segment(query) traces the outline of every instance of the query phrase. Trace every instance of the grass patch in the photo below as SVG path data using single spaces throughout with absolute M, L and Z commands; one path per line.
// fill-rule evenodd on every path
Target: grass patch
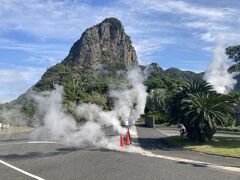
M 228 127 L 217 127 L 217 130 L 221 131 L 225 131 L 236 132 L 240 132 L 240 127 L 234 127 L 230 126 Z
M 16 133 L 30 132 L 32 129 L 33 128 L 25 127 L 14 127 L 12 126 L 8 129 L 0 129 L 0 135 L 2 135 Z
M 211 141 L 203 143 L 196 143 L 192 142 L 187 138 L 186 137 L 182 138 L 178 136 L 175 136 L 171 137 L 167 137 L 166 139 L 169 144 L 176 145 L 186 149 L 194 150 L 196 151 L 208 153 L 219 155 L 231 156 L 236 157 L 240 157 L 240 138 L 226 137 L 214 137 Z

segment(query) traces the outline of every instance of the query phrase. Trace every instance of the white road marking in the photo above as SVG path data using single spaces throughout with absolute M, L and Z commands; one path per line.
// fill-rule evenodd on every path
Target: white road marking
M 203 166 L 211 168 L 224 170 L 236 172 L 240 173 L 240 168 L 220 165 L 215 164 L 206 162 L 193 160 L 189 159 L 174 157 L 170 156 L 166 156 L 158 154 L 155 154 L 149 151 L 143 150 L 142 148 L 134 146 L 129 146 L 127 150 L 126 148 L 126 151 L 132 153 L 140 154 L 144 156 L 153 157 L 168 160 L 180 162 L 189 164 L 193 164 L 201 166 Z M 0 144 L 1 145 L 23 144 L 61 144 L 60 142 L 46 141 L 28 141 L 30 142 L 12 143 Z M 20 169 L 0 160 L 0 164 L 1 163 L 25 174 L 26 173 L 31 174 L 27 172 Z M 130 133 L 134 138 L 138 138 L 138 136 L 137 131 L 135 126 L 132 126 Z M 41 180 L 42 180 L 42 178 L 38 179 Z M 35 176 L 38 178 L 40 177 Z
M 177 131 L 173 130 L 175 131 L 171 130 L 164 130 L 158 129 L 156 130 L 168 137 L 171 136 L 175 136 L 179 135 L 179 132 L 176 130 Z
M 11 145 L 17 145 L 22 144 L 26 144 L 28 142 L 17 142 L 15 143 L 4 143 L 0 144 L 0 146 Z
M 63 144 L 59 142 L 49 141 L 30 141 L 28 142 L 23 142 L 9 143 L 4 143 L 0 144 L 0 146 L 9 145 L 13 145 L 28 144 Z
M 33 144 L 62 144 L 60 142 L 48 141 L 30 141 L 26 143 Z
M 0 163 L 13 169 L 26 175 L 35 179 L 40 180 L 46 180 L 38 176 L 32 174 L 19 168 L 12 165 L 1 160 L 0 159 Z

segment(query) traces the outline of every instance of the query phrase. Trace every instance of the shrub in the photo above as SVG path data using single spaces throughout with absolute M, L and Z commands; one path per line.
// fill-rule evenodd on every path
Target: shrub
M 156 124 L 163 124 L 169 122 L 170 116 L 169 118 L 169 114 L 165 113 L 148 113 L 147 116 L 153 117 L 155 121 Z

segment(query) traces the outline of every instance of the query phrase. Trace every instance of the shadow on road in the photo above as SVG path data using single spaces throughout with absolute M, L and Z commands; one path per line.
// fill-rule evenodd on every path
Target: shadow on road
M 24 154 L 12 154 L 4 155 L 0 155 L 0 159 L 9 160 L 19 160 L 35 158 L 49 157 L 59 155 L 66 154 L 73 151 L 72 149 L 72 151 L 62 150 L 56 150 L 58 151 L 50 152 L 46 152 L 48 153 L 42 152 L 28 152 Z
M 164 150 L 169 151 L 178 149 L 176 150 L 182 150 L 181 148 L 171 145 L 168 144 L 164 139 L 165 138 L 138 138 L 139 143 L 141 147 L 147 150 Z
M 166 136 L 155 130 L 151 128 L 146 127 L 144 124 L 140 123 L 135 126 L 137 126 L 138 136 L 138 141 L 141 147 L 147 150 L 162 150 L 167 151 L 176 150 L 182 150 L 182 149 L 176 146 L 168 144 L 166 140 L 165 139 Z
M 0 159 L 9 160 L 20 160 L 36 158 L 50 157 L 67 154 L 70 153 L 77 151 L 99 151 L 104 152 L 113 151 L 111 150 L 101 148 L 97 148 L 92 146 L 86 146 L 84 147 L 79 148 L 75 147 L 65 147 L 57 148 L 51 152 L 27 152 L 23 154 L 17 154 L 17 153 L 5 155 L 0 155 Z

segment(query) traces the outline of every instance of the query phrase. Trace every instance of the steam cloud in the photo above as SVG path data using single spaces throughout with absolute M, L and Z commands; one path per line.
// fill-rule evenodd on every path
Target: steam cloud
M 3 110 L 0 113 L 0 117 L 1 117 L 5 120 L 2 122 L 7 123 L 8 123 L 12 125 L 25 126 L 26 126 L 27 122 L 26 124 L 26 117 L 23 116 L 21 112 L 21 109 L 22 107 L 18 105 L 15 105 L 14 108 L 8 109 L 10 108 L 5 108 L 4 106 Z
M 214 55 L 213 60 L 208 67 L 206 72 L 204 76 L 204 78 L 207 82 L 211 84 L 217 92 L 222 94 L 226 94 L 232 89 L 233 89 L 237 81 L 234 79 L 234 75 L 233 74 L 229 74 L 228 71 L 227 71 L 230 65 L 225 61 L 225 51 L 224 44 L 225 38 L 224 36 L 220 36 L 219 41 L 214 51 Z
M 147 97 L 146 88 L 143 84 L 143 79 L 140 69 L 134 69 L 128 72 L 127 79 L 131 88 L 120 89 L 111 89 L 108 95 L 114 99 L 114 106 L 112 111 L 105 111 L 100 107 L 95 104 L 81 104 L 76 107 L 76 113 L 78 116 L 87 120 L 87 122 L 81 126 L 78 125 L 73 117 L 65 113 L 65 110 L 63 106 L 63 86 L 56 86 L 54 91 L 34 94 L 33 97 L 38 103 L 38 113 L 42 120 L 38 122 L 39 126 L 33 131 L 33 135 L 35 138 L 44 137 L 44 139 L 49 138 L 53 140 L 59 141 L 72 146 L 81 146 L 90 145 L 112 149 L 119 149 L 119 137 L 113 136 L 111 137 L 107 136 L 103 126 L 111 126 L 116 133 L 125 133 L 127 129 L 121 128 L 120 121 L 126 120 L 130 124 L 134 124 L 137 119 L 143 114 Z

